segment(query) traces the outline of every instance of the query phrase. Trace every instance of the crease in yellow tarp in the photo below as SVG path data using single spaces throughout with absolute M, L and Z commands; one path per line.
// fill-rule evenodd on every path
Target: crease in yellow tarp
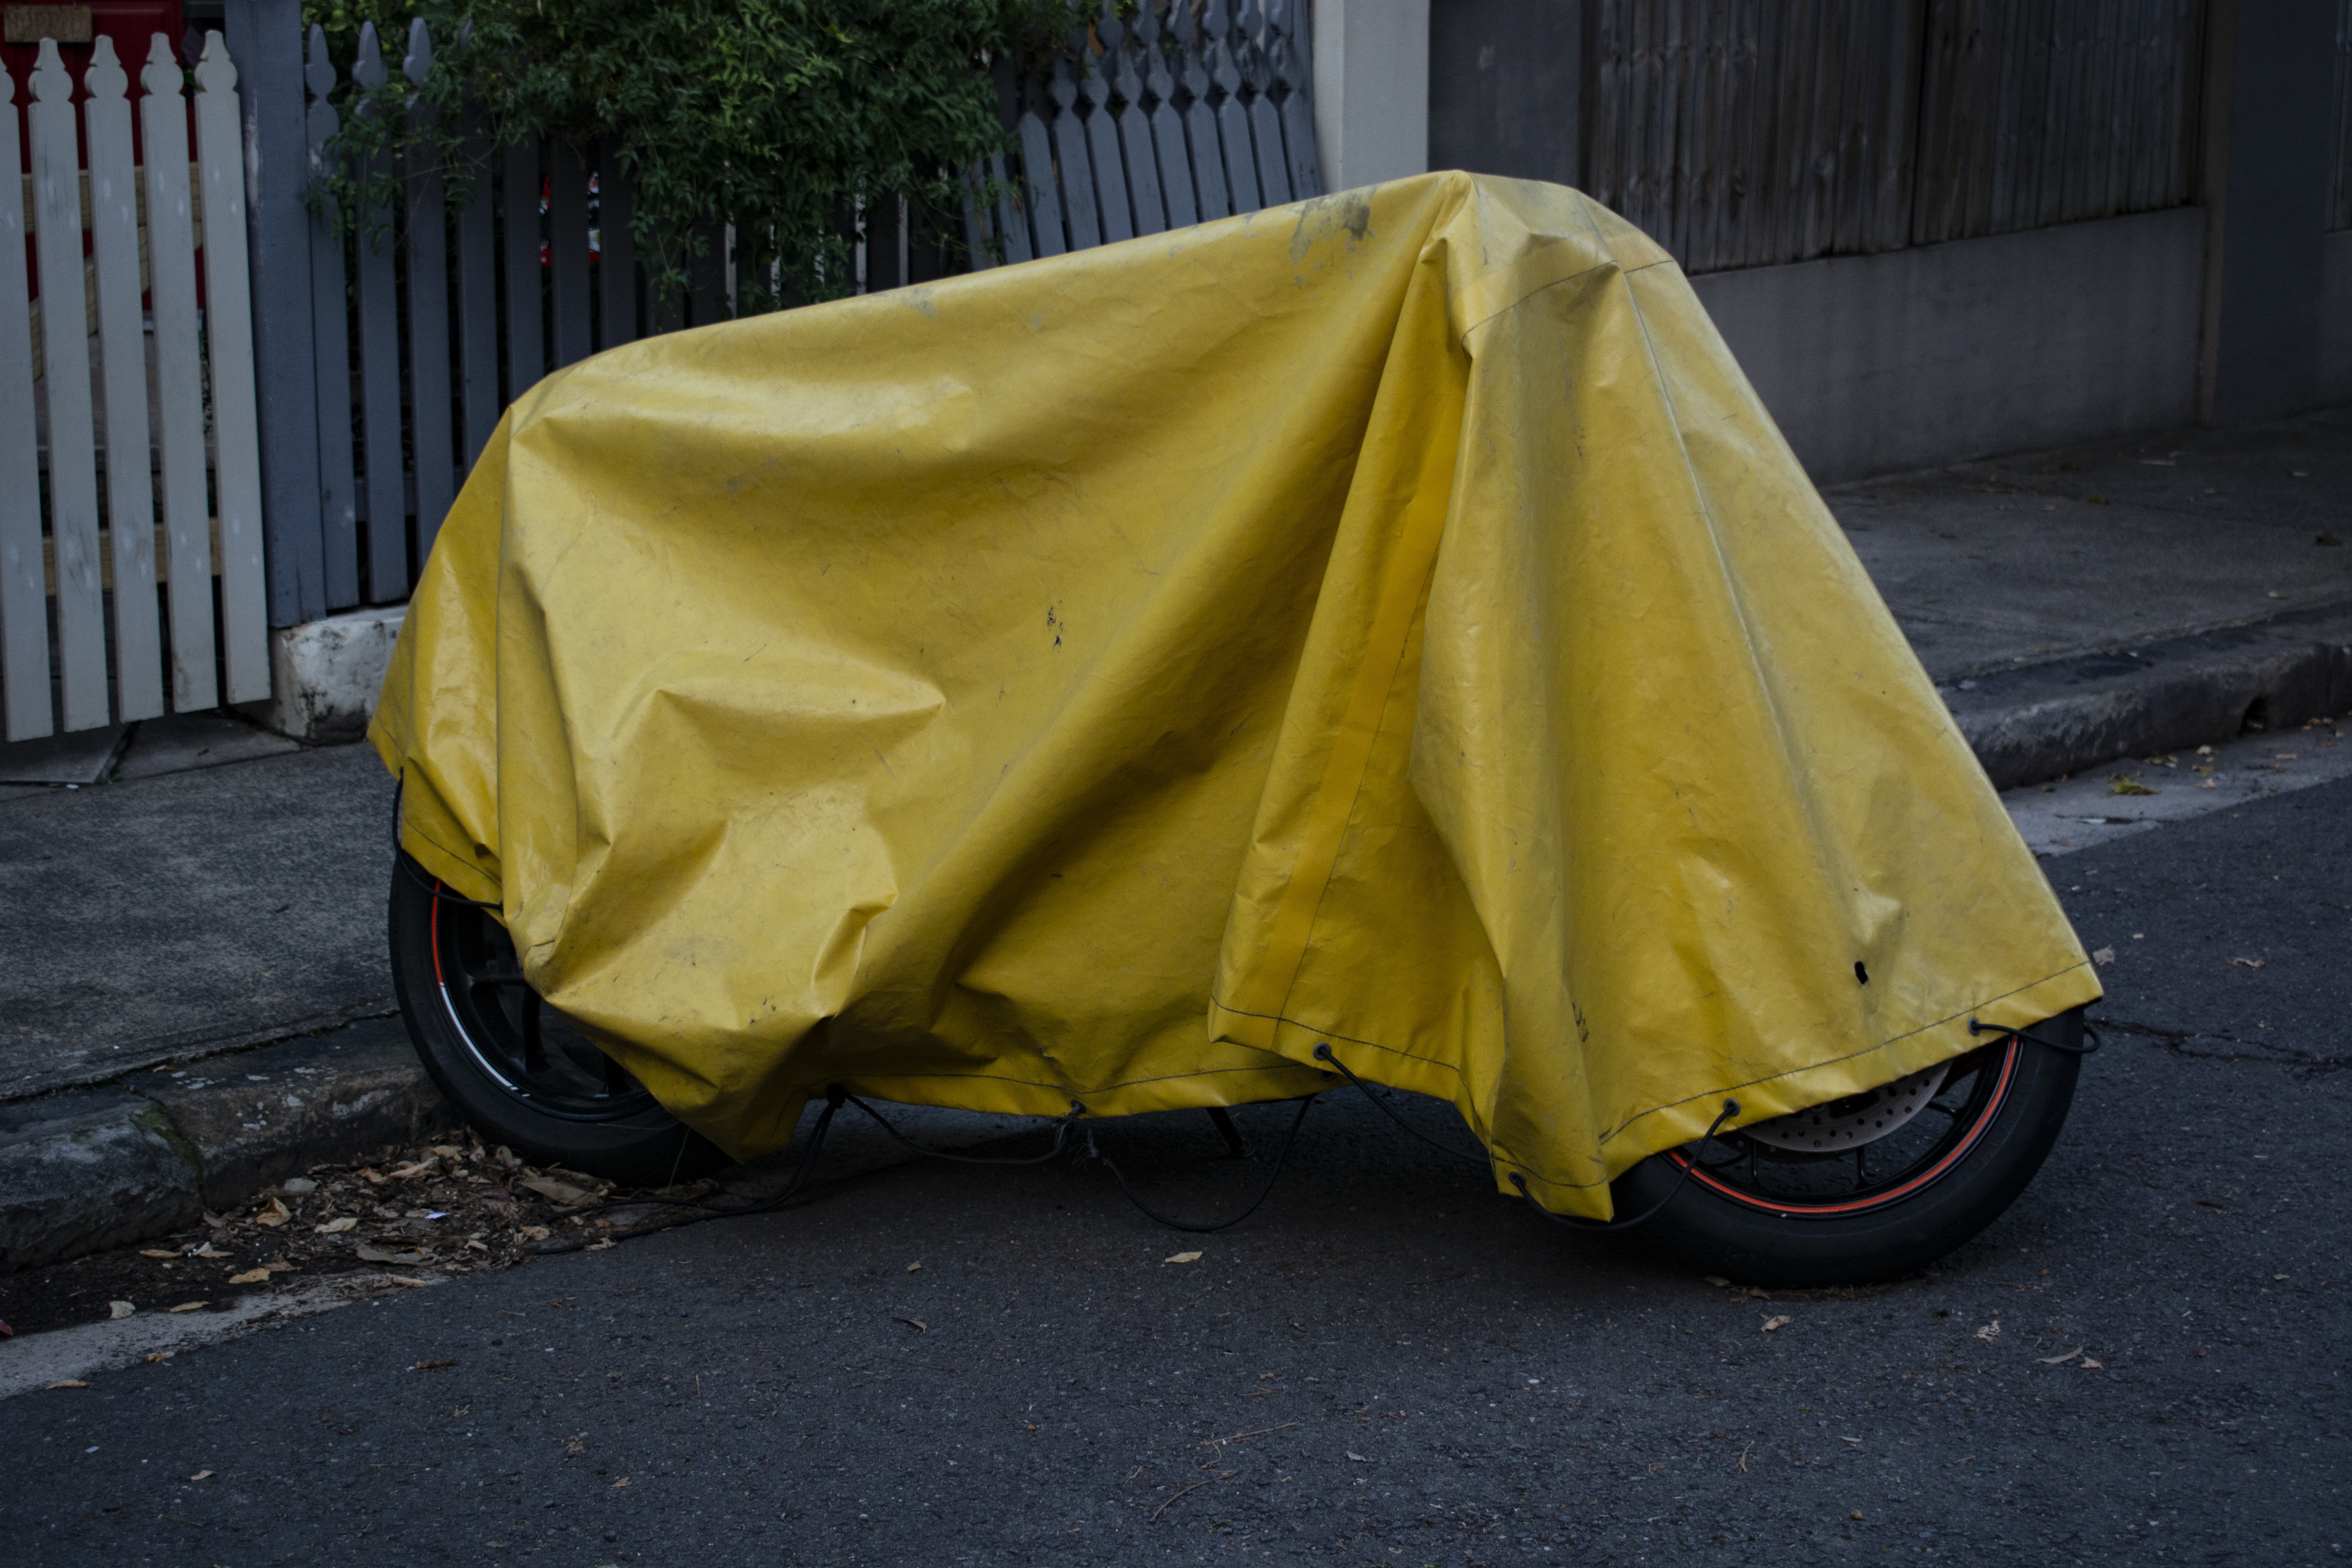
M 654 340 L 552 375 L 511 409 L 440 533 L 403 632 L 371 735 L 403 783 L 403 845 L 462 895 L 499 901 L 532 983 L 689 1122 L 740 1155 L 779 1146 L 815 1088 L 1002 1111 L 1113 1115 L 1312 1093 L 1324 1041 L 1365 1078 L 1449 1099 L 1496 1160 L 1555 1208 L 1605 1215 L 1613 1175 L 1702 1130 L 1732 1093 L 1747 1123 L 1887 1081 L 1970 1048 L 1967 1021 L 2022 1026 L 2098 994 L 2079 944 L 1881 602 L 1668 258 L 1614 215 L 1558 186 L 1437 174 L 939 285 Z

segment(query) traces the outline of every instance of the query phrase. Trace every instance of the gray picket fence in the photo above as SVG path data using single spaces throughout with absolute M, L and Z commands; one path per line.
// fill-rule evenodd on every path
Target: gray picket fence
M 217 33 L 208 36 L 191 99 L 173 42 L 156 34 L 141 77 L 137 112 L 142 162 L 134 163 L 130 79 L 108 38 L 95 40 L 80 105 L 54 39 L 40 43 L 20 149 L 13 79 L 0 79 L 0 707 L 11 742 L 159 715 L 198 709 L 270 694 L 261 495 L 236 72 Z M 30 177 L 14 176 L 29 152 Z
M 168 40 L 155 39 L 135 103 L 144 161 L 133 163 L 130 82 L 109 41 L 96 42 L 80 105 L 54 44 L 44 46 L 26 119 L 32 177 L 0 183 L 0 723 L 11 741 L 268 697 L 270 627 L 405 598 L 457 491 L 507 404 L 549 373 L 605 348 L 732 314 L 731 229 L 713 226 L 678 298 L 653 299 L 634 248 L 630 193 L 612 148 L 461 137 L 467 200 L 442 166 L 402 171 L 395 206 L 341 222 L 320 183 L 350 92 L 398 70 L 420 82 L 432 67 L 430 30 L 414 22 L 396 61 L 367 27 L 347 81 L 340 80 L 321 30 L 300 28 L 299 0 L 247 0 L 208 40 L 191 94 Z M 1013 153 L 967 172 L 961 245 L 951 247 L 889 192 L 863 204 L 849 232 L 861 293 L 1151 234 L 1320 194 L 1302 0 L 1150 0 L 1128 16 L 1110 1 L 1042 68 L 993 67 Z M 0 160 L 19 157 L 14 102 L 0 100 Z
M 1150 0 L 1124 20 L 1115 0 L 1106 0 L 1089 29 L 1074 33 L 1044 76 L 998 70 L 1000 98 L 1019 149 L 1011 162 L 993 158 L 967 188 L 1003 193 L 986 207 L 968 198 L 963 216 L 967 248 L 978 266 L 1050 257 L 1323 195 L 1310 100 L 1311 68 L 1300 0 L 1228 5 L 1224 0 Z
M 271 509 L 271 618 L 279 625 L 405 596 L 461 481 L 507 404 L 551 370 L 644 335 L 728 318 L 735 297 L 731 228 L 710 230 L 682 298 L 654 300 L 632 246 L 630 189 L 612 148 L 464 140 L 470 200 L 457 201 L 442 169 L 406 171 L 400 208 L 341 226 L 315 195 L 344 94 L 321 30 L 310 29 L 300 61 L 301 135 L 314 190 L 299 217 L 303 247 L 267 247 L 257 289 L 308 301 L 308 321 L 264 321 L 263 357 L 288 374 L 264 377 L 265 454 L 271 461 L 271 500 L 320 499 Z M 960 267 L 1048 257 L 1320 194 L 1300 0 L 1150 0 L 1128 18 L 1108 0 L 1041 76 L 994 68 L 1015 153 L 969 172 L 960 257 L 889 192 L 864 203 L 848 230 L 859 293 L 931 279 Z M 396 68 L 418 82 L 431 67 L 433 38 L 417 19 L 394 63 L 372 27 L 363 29 L 351 79 L 373 84 Z M 259 106 L 257 141 L 271 136 L 272 105 Z M 259 0 L 255 13 L 294 12 L 288 0 Z M 290 82 L 295 64 L 279 50 L 274 75 Z M 283 388 L 306 386 L 309 405 L 296 408 Z M 284 35 L 256 33 L 262 50 L 278 49 Z

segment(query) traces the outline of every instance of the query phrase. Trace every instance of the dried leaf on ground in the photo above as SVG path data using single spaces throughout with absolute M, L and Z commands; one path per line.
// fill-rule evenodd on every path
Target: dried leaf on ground
M 88 1388 L 89 1384 L 84 1379 L 62 1379 L 51 1383 L 45 1387 L 48 1390 L 79 1389 Z
M 2083 1348 L 2079 1345 L 2060 1354 L 2041 1358 L 2035 1358 L 2040 1364 L 2057 1365 L 2070 1361 L 2082 1352 Z
M 233 1256 L 230 1252 L 218 1248 L 208 1240 L 187 1255 L 191 1257 L 208 1258 L 222 1258 Z
M 2116 953 L 2113 946 L 2100 948 L 2093 952 L 2092 956 L 2095 965 L 2103 967 L 2110 965 L 2116 962 Z
M 2080 1363 L 2080 1368 L 2085 1370 L 2104 1370 L 2104 1363 L 2095 1359 L 2086 1357 Z
M 2108 794 L 2118 796 L 2152 795 L 2161 793 L 2127 776 L 2116 775 L 2110 780 Z
M 928 1327 L 922 1321 L 906 1313 L 894 1311 L 891 1315 L 894 1320 L 908 1324 L 919 1332 L 928 1332 Z
M 1976 1331 L 1975 1337 L 1989 1343 L 1998 1338 L 2001 1332 L 2000 1321 L 1996 1320 Z
M 514 1233 L 518 1243 L 543 1241 L 548 1239 L 551 1234 L 551 1228 L 545 1226 L 533 1225 L 520 1227 Z
M 908 1264 L 903 1272 L 911 1273 L 920 1271 L 923 1266 L 918 1261 Z
M 217 1473 L 210 1469 L 204 1469 L 190 1475 L 187 1479 L 189 1482 L 200 1482 L 214 1477 Z
M 594 1194 L 573 1185 L 545 1176 L 526 1176 L 517 1180 L 514 1184 L 526 1188 L 561 1205 L 572 1205 L 591 1202 Z
M 284 1226 L 293 1217 L 291 1213 L 280 1200 L 273 1196 L 254 1218 L 255 1224 L 273 1228 Z
M 1775 1332 L 1786 1326 L 1793 1321 L 1790 1315 L 1783 1314 L 1768 1317 L 1762 1321 L 1761 1331 L 1767 1333 Z
M 2229 962 L 2232 965 L 2259 969 L 2266 966 L 2266 960 L 2259 957 L 2232 957 Z
M 418 1250 L 387 1251 L 362 1243 L 356 1249 L 356 1255 L 362 1259 L 369 1262 L 403 1265 L 416 1265 L 428 1261 L 428 1255 Z
M 372 1168 L 362 1168 L 357 1173 L 358 1176 L 371 1185 L 386 1185 L 390 1179 Z
M 140 1250 L 140 1256 L 152 1258 L 167 1259 L 177 1259 L 181 1255 L 177 1250 L 147 1248 Z
M 226 1282 L 235 1286 L 241 1286 L 266 1283 L 270 1277 L 270 1272 L 266 1267 L 255 1268 L 232 1275 Z
M 129 1300 L 110 1300 L 110 1321 L 117 1321 L 132 1316 L 136 1310 L 135 1305 Z
M 349 1215 L 341 1215 L 312 1227 L 315 1234 L 323 1235 L 338 1235 L 355 1228 L 359 1223 L 356 1217 Z
M 1163 1258 L 1163 1264 L 1188 1264 L 1199 1260 L 1202 1256 L 1202 1252 L 1195 1250 L 1180 1252 Z
M 205 1300 L 199 1300 L 184 1302 L 169 1309 L 169 1312 L 174 1314 L 190 1312 L 201 1310 L 209 1303 Z

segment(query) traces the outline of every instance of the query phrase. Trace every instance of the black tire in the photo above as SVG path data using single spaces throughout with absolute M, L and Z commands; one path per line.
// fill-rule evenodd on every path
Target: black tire
M 1848 1156 L 1793 1154 L 1732 1133 L 1706 1145 L 1688 1145 L 1645 1160 L 1613 1184 L 1616 1213 L 1642 1213 L 1674 1194 L 1666 1207 L 1634 1233 L 1648 1244 L 1701 1272 L 1750 1286 L 1797 1289 L 1874 1283 L 1916 1272 L 1974 1237 L 2003 1212 L 2035 1175 L 2063 1128 L 2079 1075 L 2081 1055 L 2009 1035 L 1953 1063 L 1945 1093 L 1959 1102 L 1947 1127 L 1895 1147 L 1901 1128 L 1883 1139 L 1888 1169 L 1875 1184 L 1861 1179 L 1873 1142 L 1855 1160 L 1856 1185 L 1847 1193 L 1791 1191 L 1800 1166 Z M 2081 1008 L 2033 1026 L 2033 1033 L 2079 1048 L 2084 1034 Z M 1776 1164 L 1793 1174 L 1776 1190 L 1762 1178 Z
M 701 1177 L 731 1163 L 725 1152 L 685 1126 L 522 983 L 511 943 L 495 913 L 457 899 L 404 853 L 394 867 L 389 900 L 389 945 L 395 992 L 412 1041 L 439 1089 L 486 1142 L 506 1144 L 534 1163 L 560 1165 L 630 1186 L 658 1187 Z

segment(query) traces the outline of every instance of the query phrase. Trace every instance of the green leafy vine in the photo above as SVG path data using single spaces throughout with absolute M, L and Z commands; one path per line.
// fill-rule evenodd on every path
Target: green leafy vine
M 610 148 L 631 185 L 636 248 L 657 298 L 674 297 L 720 225 L 733 226 L 737 311 L 746 314 L 853 292 L 849 217 L 863 205 L 904 198 L 912 218 L 943 239 L 959 233 L 965 172 L 1009 145 L 987 61 L 1037 58 L 1082 23 L 1071 0 L 310 0 L 304 21 L 325 26 L 338 71 L 341 121 L 313 195 L 343 228 L 376 244 L 399 211 L 399 169 L 439 166 L 456 205 L 480 198 L 488 185 L 485 149 L 541 135 Z M 362 23 L 378 30 L 387 79 L 371 87 L 348 81 Z M 401 74 L 412 19 L 426 21 L 436 58 L 421 86 Z

